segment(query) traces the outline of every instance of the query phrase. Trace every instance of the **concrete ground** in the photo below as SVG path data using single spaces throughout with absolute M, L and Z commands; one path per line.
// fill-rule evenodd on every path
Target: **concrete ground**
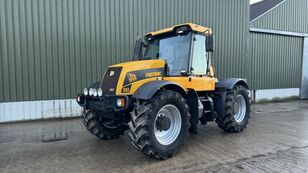
M 105 141 L 97 139 L 85 130 L 79 119 L 56 121 L 47 121 L 9 124 L 0 124 L 0 172 L 4 173 L 9 172 L 131 172 L 251 172 L 308 172 L 308 101 L 291 101 L 293 102 L 278 103 L 258 104 L 253 106 L 252 118 L 248 127 L 243 133 L 224 133 L 213 123 L 206 126 L 200 126 L 199 134 L 190 136 L 186 146 L 174 157 L 165 161 L 159 161 L 146 157 L 134 149 L 127 135 L 111 141 Z M 67 138 L 66 140 L 50 142 L 42 142 L 44 140 L 55 137 L 53 136 Z

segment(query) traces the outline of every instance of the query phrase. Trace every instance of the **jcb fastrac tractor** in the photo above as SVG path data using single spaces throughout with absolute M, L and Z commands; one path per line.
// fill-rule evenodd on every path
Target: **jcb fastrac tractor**
M 134 146 L 144 154 L 160 159 L 165 159 L 174 155 L 184 144 L 188 136 L 188 132 L 197 133 L 197 123 L 205 124 L 215 121 L 222 130 L 229 132 L 241 132 L 246 126 L 250 117 L 250 101 L 247 83 L 241 78 L 231 78 L 219 81 L 214 76 L 212 53 L 214 48 L 213 34 L 211 29 L 191 23 L 186 23 L 146 34 L 143 41 L 139 38 L 136 42 L 133 61 L 112 65 L 106 70 L 102 80 L 83 90 L 76 98 L 79 105 L 83 107 L 83 122 L 87 129 L 95 136 L 102 139 L 112 139 L 124 134 L 126 130 Z

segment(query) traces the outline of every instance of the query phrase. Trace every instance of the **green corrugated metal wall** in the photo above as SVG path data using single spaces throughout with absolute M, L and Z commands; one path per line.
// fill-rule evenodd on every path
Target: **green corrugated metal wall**
M 0 0 L 0 59 L 1 63 L 0 70 L 0 101 L 41 100 L 52 99 L 71 98 L 84 87 L 100 79 L 106 67 L 111 64 L 128 60 L 132 53 L 133 45 L 137 32 L 143 33 L 183 22 L 193 22 L 213 28 L 216 36 L 216 51 L 214 55 L 218 77 L 222 78 L 231 76 L 247 78 L 249 65 L 248 52 L 249 2 L 244 0 L 132 0 Z
M 258 89 L 294 88 L 300 88 L 301 86 L 303 49 L 303 37 L 296 37 L 279 35 L 259 33 L 250 32 L 250 49 L 249 49 L 251 61 L 251 88 Z M 308 33 L 308 22 L 307 18 L 308 14 L 308 0 L 286 0 L 286 1 L 250 24 L 251 27 L 276 30 Z
M 250 56 L 252 60 L 251 67 L 251 85 L 256 89 L 266 89 L 289 88 L 300 88 L 301 82 L 302 57 L 303 49 L 303 39 L 299 37 L 292 37 L 280 35 L 267 34 L 257 33 L 250 33 Z
M 308 33 L 308 18 L 307 20 L 308 12 L 308 1 L 306 0 L 286 0 L 286 1 L 265 15 L 251 23 L 251 27 L 279 30 L 297 32 L 301 32 Z

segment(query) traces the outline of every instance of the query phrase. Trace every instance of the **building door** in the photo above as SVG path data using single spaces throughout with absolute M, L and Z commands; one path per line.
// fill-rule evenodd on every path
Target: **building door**
M 302 71 L 302 80 L 301 89 L 300 98 L 303 99 L 308 99 L 308 37 L 305 37 L 304 40 L 303 56 Z

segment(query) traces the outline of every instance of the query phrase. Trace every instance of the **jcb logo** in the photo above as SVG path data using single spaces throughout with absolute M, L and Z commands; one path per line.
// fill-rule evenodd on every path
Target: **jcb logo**
M 130 73 L 128 73 L 128 78 L 130 83 L 131 83 L 137 80 L 137 78 L 136 74 Z

